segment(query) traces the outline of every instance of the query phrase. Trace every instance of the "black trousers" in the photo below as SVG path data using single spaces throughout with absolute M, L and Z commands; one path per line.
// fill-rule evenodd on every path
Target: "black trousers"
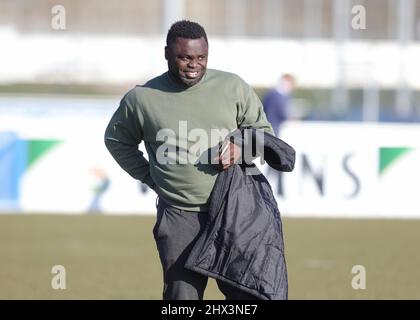
M 159 197 L 157 208 L 157 217 L 153 232 L 162 266 L 163 272 L 163 283 L 164 281 L 163 296 L 163 300 L 202 300 L 206 286 L 208 281 L 208 277 L 199 274 L 184 267 L 185 262 L 201 231 L 205 226 L 208 215 L 207 212 L 201 212 L 187 211 L 170 206 Z M 254 300 L 258 298 L 246 293 L 221 281 L 217 281 L 218 287 L 225 296 L 227 300 Z

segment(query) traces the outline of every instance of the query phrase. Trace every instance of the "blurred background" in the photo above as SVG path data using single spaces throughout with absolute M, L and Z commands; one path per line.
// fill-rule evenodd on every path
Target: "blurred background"
M 277 108 L 269 97 L 273 92 L 281 95 L 282 120 L 272 120 L 279 136 L 297 150 L 295 172 L 280 175 L 259 164 L 272 186 L 284 220 L 291 299 L 420 299 L 420 255 L 415 248 L 420 239 L 420 207 L 417 202 L 420 177 L 420 0 L 118 0 L 100 1 L 0 0 L 0 245 L 0 299 L 92 298 L 97 299 L 161 299 L 160 267 L 151 231 L 155 217 L 155 194 L 140 183 L 133 180 L 116 165 L 103 144 L 104 129 L 123 95 L 133 87 L 166 71 L 164 49 L 166 33 L 172 23 L 181 19 L 189 19 L 200 23 L 206 30 L 209 40 L 209 67 L 237 73 L 254 88 L 266 108 Z M 71 279 L 66 290 L 51 289 L 52 265 L 65 265 Z M 352 282 L 354 264 L 366 267 L 367 289 L 353 289 Z M 211 282 L 206 298 L 217 299 L 222 297 Z M 285 74 L 292 76 L 292 85 L 285 89 L 283 78 Z

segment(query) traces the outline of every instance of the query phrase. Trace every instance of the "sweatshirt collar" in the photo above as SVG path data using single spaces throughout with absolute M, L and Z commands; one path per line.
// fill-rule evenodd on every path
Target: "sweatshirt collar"
M 168 70 L 165 74 L 165 77 L 167 80 L 170 86 L 180 91 L 190 91 L 194 90 L 202 85 L 203 81 L 204 83 L 207 76 L 207 68 L 203 76 L 200 80 L 199 82 L 192 86 L 189 86 L 183 85 L 177 82 L 170 73 Z

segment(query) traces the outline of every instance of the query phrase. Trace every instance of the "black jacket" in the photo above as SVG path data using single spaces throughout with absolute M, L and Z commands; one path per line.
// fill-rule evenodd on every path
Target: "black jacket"
M 257 297 L 261 299 L 287 299 L 288 293 L 288 285 L 281 220 L 279 211 L 271 187 L 266 179 L 254 164 L 235 164 L 227 170 L 221 172 L 217 179 L 210 198 L 209 219 L 205 229 L 194 246 L 186 263 L 185 267 L 201 274 L 223 281 Z M 251 136 L 258 152 L 264 151 L 264 159 L 272 168 L 282 171 L 293 171 L 295 159 L 295 153 L 294 149 L 281 140 L 265 132 L 262 139 L 256 133 L 256 129 L 248 128 L 234 133 L 246 141 L 245 136 Z

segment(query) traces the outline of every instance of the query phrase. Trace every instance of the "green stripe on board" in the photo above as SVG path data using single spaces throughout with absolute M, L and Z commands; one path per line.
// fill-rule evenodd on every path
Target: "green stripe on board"
M 387 168 L 404 154 L 411 150 L 412 150 L 412 148 L 404 147 L 381 147 L 380 150 L 380 157 L 379 174 L 383 174 L 384 170 Z
M 28 143 L 28 167 L 29 167 L 44 154 L 49 150 L 61 142 L 62 141 L 56 140 L 29 140 Z

